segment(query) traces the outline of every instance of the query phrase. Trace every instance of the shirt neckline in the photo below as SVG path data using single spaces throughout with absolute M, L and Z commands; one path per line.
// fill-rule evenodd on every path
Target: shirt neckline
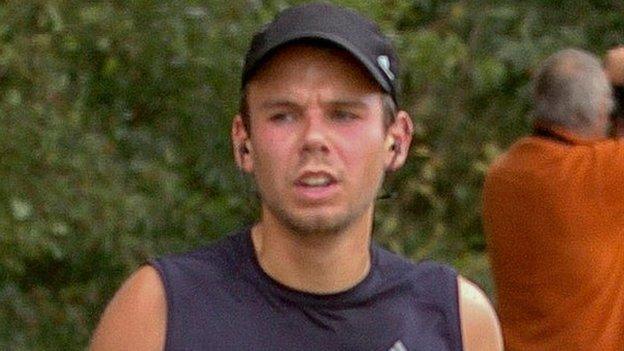
M 370 250 L 371 258 L 371 266 L 368 273 L 365 278 L 349 289 L 340 292 L 325 294 L 319 294 L 297 290 L 286 285 L 276 280 L 265 272 L 260 265 L 251 237 L 251 227 L 247 227 L 242 234 L 242 246 L 244 256 L 248 261 L 250 269 L 251 277 L 253 281 L 281 297 L 299 304 L 331 306 L 352 304 L 365 300 L 368 295 L 373 291 L 377 274 L 378 260 L 378 247 L 371 242 Z

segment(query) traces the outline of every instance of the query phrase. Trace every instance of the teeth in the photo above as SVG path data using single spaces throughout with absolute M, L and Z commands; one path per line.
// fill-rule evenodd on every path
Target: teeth
M 302 180 L 301 183 L 307 186 L 324 186 L 329 185 L 330 181 L 329 177 L 322 176 L 319 176 L 315 177 L 307 177 Z

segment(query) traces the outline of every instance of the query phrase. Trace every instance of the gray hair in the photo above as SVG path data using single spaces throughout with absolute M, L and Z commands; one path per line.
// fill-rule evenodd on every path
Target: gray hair
M 597 57 L 585 51 L 577 49 L 564 49 L 552 55 L 544 61 L 535 79 L 534 84 L 535 116 L 537 120 L 575 130 L 583 131 L 596 125 L 601 114 L 609 114 L 615 106 L 610 84 L 603 70 L 602 64 Z

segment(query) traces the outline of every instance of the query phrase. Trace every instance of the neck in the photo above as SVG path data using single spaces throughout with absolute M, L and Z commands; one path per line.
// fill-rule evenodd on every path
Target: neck
M 369 271 L 371 263 L 370 248 L 372 225 L 372 208 L 366 215 L 351 226 L 340 233 L 314 235 L 309 233 L 304 235 L 292 232 L 279 223 L 277 219 L 269 215 L 264 215 L 262 221 L 252 228 L 252 239 L 258 260 L 263 270 L 274 279 L 287 286 L 296 290 L 319 294 L 328 294 L 344 291 L 354 286 L 365 278 Z
M 533 126 L 534 130 L 542 129 L 551 131 L 566 138 L 569 138 L 577 140 L 597 140 L 604 139 L 608 136 L 605 129 L 600 125 L 596 125 L 591 128 L 575 128 L 565 127 L 541 121 L 536 121 Z
M 582 137 L 586 139 L 595 140 L 600 139 L 604 139 L 608 137 L 607 129 L 606 128 L 598 127 L 594 127 L 596 128 L 591 128 L 586 130 L 578 131 L 577 133 Z

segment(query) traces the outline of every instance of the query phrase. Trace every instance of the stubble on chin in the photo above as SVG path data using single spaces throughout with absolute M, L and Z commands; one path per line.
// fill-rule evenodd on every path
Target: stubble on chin
M 284 208 L 282 203 L 278 204 L 264 203 L 263 205 L 265 211 L 270 211 L 271 215 L 284 227 L 293 234 L 301 236 L 334 236 L 346 230 L 362 217 L 366 215 L 366 213 L 373 204 L 365 202 L 358 205 L 354 208 L 338 210 L 343 213 L 306 213 L 306 210 L 300 211 L 294 209 Z
M 329 216 L 314 215 L 296 214 L 290 213 L 286 211 L 279 210 L 274 213 L 277 219 L 291 232 L 301 236 L 323 235 L 321 236 L 336 235 L 345 230 L 353 220 L 349 214 L 343 215 L 337 218 L 333 218 Z

